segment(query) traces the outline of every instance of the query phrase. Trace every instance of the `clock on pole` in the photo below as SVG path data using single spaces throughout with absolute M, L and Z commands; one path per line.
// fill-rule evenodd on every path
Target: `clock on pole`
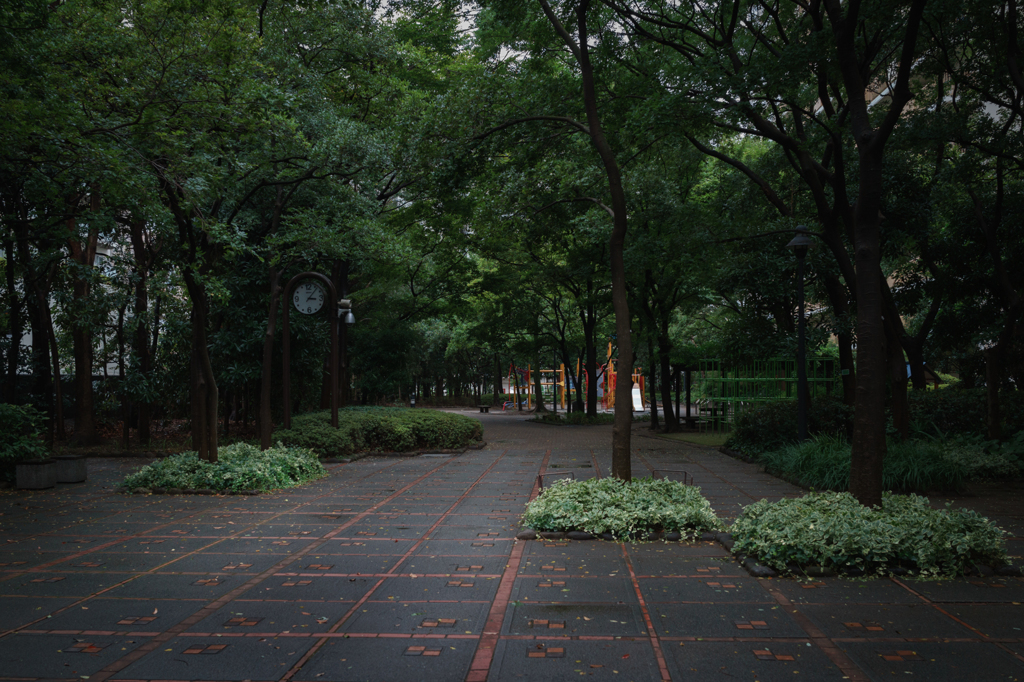
M 320 285 L 314 282 L 303 282 L 296 286 L 292 297 L 295 308 L 301 313 L 311 315 L 320 311 L 324 304 L 326 298 L 324 290 Z

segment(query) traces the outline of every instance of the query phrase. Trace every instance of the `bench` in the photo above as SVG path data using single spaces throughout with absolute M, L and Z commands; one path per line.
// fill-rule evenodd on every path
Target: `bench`
M 477 405 L 478 409 L 479 407 L 480 413 L 489 413 L 489 410 L 490 406 L 488 405 Z

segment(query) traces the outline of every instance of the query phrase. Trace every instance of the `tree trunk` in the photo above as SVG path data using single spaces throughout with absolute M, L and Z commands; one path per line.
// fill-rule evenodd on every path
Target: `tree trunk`
M 659 427 L 659 420 L 656 391 L 657 381 L 656 363 L 654 351 L 653 343 L 649 338 L 647 342 L 648 352 L 648 362 L 649 366 L 648 373 L 648 396 L 650 401 L 651 421 L 650 430 L 657 431 Z
M 587 403 L 587 415 L 593 417 L 597 417 L 597 357 L 595 331 L 596 327 L 596 309 L 592 303 L 588 303 L 584 323 L 584 331 L 586 347 Z M 592 281 L 588 279 L 588 293 L 592 295 L 593 287 Z
M 8 327 L 10 334 L 10 343 L 6 359 L 6 379 L 2 398 L 4 402 L 11 403 L 16 402 L 18 394 L 18 371 L 20 359 L 21 341 L 23 335 L 21 314 L 22 300 L 16 289 L 15 282 L 15 257 L 13 240 L 7 239 L 5 243 L 6 265 L 5 269 L 8 303 Z
M 612 460 L 611 475 L 622 480 L 631 480 L 632 370 L 634 361 L 630 326 L 631 320 L 627 297 L 624 251 L 627 228 L 627 208 L 620 170 L 616 157 L 604 133 L 599 114 L 594 73 L 589 54 L 590 45 L 587 23 L 588 0 L 582 0 L 576 9 L 577 25 L 577 40 L 568 33 L 545 0 L 541 0 L 545 14 L 570 49 L 579 64 L 589 135 L 605 169 L 611 202 L 609 211 L 614 222 L 609 244 L 612 296 L 618 352 L 617 379 L 615 393 L 615 417 L 612 439 Z
M 665 433 L 673 433 L 679 430 L 678 420 L 676 414 L 672 407 L 672 390 L 670 357 L 672 344 L 668 332 L 668 319 L 666 315 L 662 321 L 661 329 L 658 338 L 658 355 L 660 362 L 660 370 L 662 381 L 661 389 L 663 412 L 665 424 Z
M 540 413 L 548 411 L 544 403 L 542 391 L 540 366 L 539 353 L 535 359 L 535 363 L 533 371 L 533 375 L 535 390 L 535 413 Z
M 853 337 L 848 328 L 844 325 L 837 334 L 837 341 L 843 390 L 843 402 L 847 405 L 854 405 L 856 397 L 856 372 L 854 364 L 853 346 Z M 841 322 L 849 319 L 851 315 L 849 301 L 846 288 L 837 276 L 829 274 L 824 277 L 825 288 L 831 305 L 834 312 Z
M 273 425 L 271 409 L 273 346 L 276 329 L 276 321 L 282 289 L 280 283 L 281 271 L 275 268 L 270 268 L 270 300 L 268 314 L 268 322 L 264 337 L 261 380 L 261 390 L 259 420 L 260 442 L 261 450 L 266 450 L 271 447 Z
M 882 315 L 882 298 L 880 273 L 880 235 L 879 212 L 882 189 L 882 159 L 861 153 L 860 190 L 856 213 L 855 256 L 857 275 L 857 364 L 858 372 L 852 442 L 850 491 L 863 505 L 870 506 L 881 504 L 883 462 L 886 450 L 885 429 L 886 337 Z
M 1003 379 L 1003 367 L 1005 359 L 1012 344 L 1017 320 L 1020 315 L 1022 306 L 1019 302 L 1007 312 L 1007 318 L 994 346 L 985 351 L 986 396 L 987 400 L 986 428 L 987 437 L 992 440 L 1000 440 L 1002 436 L 1002 428 L 1000 390 Z
M 494 388 L 492 400 L 492 406 L 500 406 L 503 402 L 503 387 L 501 367 L 499 357 L 495 352 L 494 357 L 494 365 L 495 369 L 494 374 Z
M 148 309 L 148 278 L 153 259 L 146 247 L 143 231 L 146 221 L 136 220 L 130 223 L 129 230 L 136 268 L 134 315 L 136 319 L 134 346 L 134 353 L 137 359 L 139 372 L 148 381 L 152 367 L 152 354 L 150 350 L 148 326 L 146 320 Z M 150 429 L 152 417 L 152 402 L 145 400 L 138 403 L 138 439 L 141 446 L 148 446 L 151 438 Z
M 99 233 L 91 228 L 84 241 L 78 240 L 75 228 L 75 219 L 68 219 L 69 236 L 67 241 L 71 255 L 78 268 L 72 279 L 72 286 L 74 302 L 74 320 L 71 327 L 75 368 L 74 392 L 75 396 L 75 418 L 74 441 L 81 445 L 92 445 L 101 441 L 96 426 L 93 387 L 93 332 L 89 308 L 91 304 L 91 278 L 89 274 L 94 266 Z M 92 211 L 98 211 L 98 195 L 92 195 Z
M 200 459 L 215 463 L 218 459 L 218 413 L 219 403 L 218 390 L 210 361 L 207 334 L 208 304 L 204 285 L 196 279 L 189 269 L 185 268 L 183 273 L 191 301 L 192 323 L 190 370 L 191 433 L 194 447 Z

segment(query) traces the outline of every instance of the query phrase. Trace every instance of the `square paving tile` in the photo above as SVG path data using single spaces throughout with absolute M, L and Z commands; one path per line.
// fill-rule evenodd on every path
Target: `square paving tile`
M 621 637 L 647 635 L 642 613 L 638 605 L 596 605 L 528 604 L 523 601 L 511 605 L 504 624 L 504 634 L 515 635 L 531 635 L 536 637 L 555 636 L 612 636 Z
M 721 559 L 712 557 L 704 559 L 687 556 L 677 556 L 666 550 L 665 554 L 645 554 L 631 558 L 636 575 L 665 576 L 671 575 L 743 577 L 749 575 L 743 567 L 731 558 Z
M 776 682 L 808 679 L 816 682 L 848 679 L 818 648 L 802 643 L 782 642 L 760 643 L 736 642 L 685 642 L 663 641 L 662 645 L 673 679 L 684 680 L 756 680 L 760 682 Z
M 320 572 L 343 574 L 364 574 L 368 575 L 386 573 L 393 569 L 400 559 L 402 555 L 384 554 L 367 556 L 348 554 L 325 554 L 317 553 L 304 555 L 301 559 L 287 565 L 282 571 L 287 572 L 297 572 L 301 573 Z M 317 565 L 322 566 L 331 566 L 327 569 L 313 569 L 309 567 Z
M 708 605 L 655 603 L 650 605 L 650 613 L 657 633 L 664 636 L 685 637 L 806 637 L 806 633 L 791 617 L 785 608 L 778 605 L 762 604 L 720 604 Z
M 77 601 L 73 598 L 42 598 L 22 596 L 12 596 L 8 597 L 0 597 L 0 631 L 8 630 L 22 627 L 37 620 L 44 619 L 53 612 Z M 34 625 L 32 629 L 52 629 L 44 622 L 39 625 Z
M 827 636 L 838 638 L 855 637 L 954 638 L 977 637 L 977 633 L 971 631 L 927 604 L 902 604 L 870 605 L 850 604 L 838 609 L 832 605 L 804 605 L 798 607 L 800 612 L 808 616 Z
M 1018 578 L 960 578 L 947 581 L 909 581 L 908 586 L 936 602 L 958 602 L 969 603 L 990 602 L 1003 603 L 1024 602 L 1024 579 Z
M 885 579 L 854 580 L 839 578 L 828 578 L 820 580 L 799 580 L 788 578 L 770 580 L 765 583 L 767 588 L 778 591 L 794 603 L 842 604 L 859 603 L 921 604 L 921 599 L 892 581 Z
M 215 637 L 203 638 L 179 636 L 163 644 L 116 674 L 112 679 L 177 679 L 200 680 L 276 679 L 290 669 L 313 644 L 313 639 L 284 637 L 274 638 L 231 638 Z
M 465 558 L 461 557 L 412 555 L 397 568 L 400 573 L 459 575 L 468 574 L 481 574 L 500 575 L 506 567 L 507 557 L 501 556 L 493 557 Z
M 350 682 L 387 680 L 391 682 L 421 682 L 425 680 L 465 680 L 477 644 L 476 640 L 421 639 L 415 638 L 332 638 L 310 658 L 294 678 L 298 682 L 319 682 L 325 679 Z
M 1019 604 L 968 604 L 942 605 L 944 610 L 990 637 L 1024 638 L 1024 605 Z
M 11 677 L 80 679 L 94 674 L 144 643 L 147 638 L 97 635 L 38 635 L 16 634 L 0 640 L 0 659 L 3 663 L 3 676 Z
M 371 595 L 374 601 L 392 600 L 396 602 L 409 601 L 465 601 L 492 600 L 500 581 L 496 578 L 476 577 L 471 576 L 463 577 L 454 576 L 443 578 L 413 578 L 405 577 L 389 578 Z
M 304 601 L 342 601 L 346 602 L 358 600 L 366 594 L 378 579 L 367 577 L 299 576 L 289 576 L 277 574 L 266 577 L 263 581 L 246 591 L 241 597 L 246 599 Z
M 941 681 L 989 681 L 1021 679 L 1024 675 L 1024 665 L 1019 661 L 992 644 L 952 642 L 934 643 L 930 642 L 882 643 L 866 642 L 862 643 L 843 643 L 839 645 L 858 665 L 876 679 L 919 679 Z
M 202 550 L 205 553 L 234 554 L 242 554 L 246 555 L 255 553 L 288 555 L 307 548 L 312 541 L 308 539 L 295 539 L 277 540 L 257 538 L 231 538 L 218 541 Z
M 366 601 L 359 609 L 341 628 L 341 632 L 364 633 L 458 634 L 480 634 L 485 623 L 490 607 L 488 603 L 452 603 L 386 602 Z
M 352 602 L 328 601 L 315 601 L 295 602 L 242 600 L 232 601 L 188 628 L 190 633 L 229 633 L 276 632 L 309 633 L 323 632 L 331 627 L 352 608 Z
M 102 589 L 109 587 L 129 578 L 131 574 L 117 574 L 62 572 L 58 569 L 22 574 L 0 582 L 0 595 L 28 595 L 38 597 L 87 597 Z
M 704 578 L 642 578 L 638 579 L 644 597 L 649 603 L 666 602 L 745 603 L 775 603 L 774 598 L 753 578 L 710 577 Z
M 554 575 L 550 577 L 518 577 L 513 586 L 513 599 L 537 603 L 569 603 L 573 602 L 588 603 L 598 602 L 611 603 L 637 603 L 636 594 L 629 579 L 621 577 L 559 577 Z
M 549 640 L 500 640 L 496 649 L 491 675 L 497 680 L 518 680 L 562 682 L 567 679 L 582 678 L 589 680 L 627 680 L 644 681 L 661 679 L 650 643 L 645 637 L 636 640 L 624 639 L 611 641 Z
M 182 557 L 160 568 L 160 572 L 164 573 L 177 572 L 195 572 L 219 574 L 250 574 L 259 573 L 276 565 L 285 557 L 281 555 L 258 554 L 243 556 L 232 554 L 199 553 Z
M 202 604 L 192 601 L 141 599 L 119 599 L 95 598 L 71 607 L 35 626 L 30 629 L 64 630 L 137 631 L 163 631 L 187 618 L 201 608 Z
M 414 553 L 418 555 L 443 556 L 504 555 L 509 556 L 513 542 L 507 539 L 483 538 L 477 538 L 472 540 L 457 541 L 449 540 L 428 540 L 422 543 Z
M 115 598 L 139 598 L 212 600 L 241 585 L 246 580 L 242 576 L 224 575 L 218 576 L 159 574 L 147 574 L 136 578 L 110 591 L 105 596 Z

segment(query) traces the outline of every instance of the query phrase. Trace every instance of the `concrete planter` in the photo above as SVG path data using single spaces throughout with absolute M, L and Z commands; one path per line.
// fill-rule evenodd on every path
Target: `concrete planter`
M 56 485 L 57 473 L 57 463 L 51 459 L 21 462 L 16 464 L 16 488 L 21 489 L 31 490 L 52 488 Z
M 56 479 L 57 483 L 73 483 L 84 482 L 87 478 L 86 457 L 79 455 L 61 455 L 53 458 L 56 462 Z

